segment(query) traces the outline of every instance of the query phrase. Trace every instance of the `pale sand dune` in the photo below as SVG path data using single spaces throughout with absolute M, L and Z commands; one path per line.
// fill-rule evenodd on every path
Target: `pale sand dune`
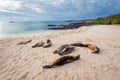
M 78 29 L 73 30 L 57 31 L 49 33 L 32 35 L 33 36 L 27 36 L 15 38 L 11 38 L 5 39 L 0 40 L 0 80 L 120 80 L 120 25 L 109 26 L 102 25 L 98 25 L 100 26 L 94 26 L 82 27 Z M 53 51 L 58 47 L 63 44 L 75 43 L 73 42 L 92 43 L 98 46 L 101 50 L 100 54 L 92 54 L 90 50 L 86 48 L 77 47 L 74 52 L 71 53 L 71 55 L 75 55 L 80 54 L 81 58 L 80 59 L 76 61 L 59 67 L 48 69 L 44 69 L 41 67 L 47 64 L 60 57 L 57 55 L 53 54 Z M 36 48 L 32 48 L 31 46 L 38 42 L 49 38 L 52 41 L 53 45 L 49 48 L 44 48 L 40 47 Z M 32 38 L 32 42 L 26 45 L 15 45 L 18 43 L 22 41 L 28 40 Z

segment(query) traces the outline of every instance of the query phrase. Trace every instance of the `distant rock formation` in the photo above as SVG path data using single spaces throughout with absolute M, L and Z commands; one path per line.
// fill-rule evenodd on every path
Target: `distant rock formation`
M 74 20 L 74 22 L 66 25 L 49 25 L 47 26 L 52 26 L 47 29 L 56 30 L 61 30 L 72 29 L 76 29 L 82 26 L 86 26 L 91 25 L 91 23 L 87 21 L 81 21 L 77 22 L 79 21 L 75 22 Z M 55 27 L 54 28 L 54 26 L 55 26 Z
M 14 21 L 10 21 L 7 23 L 16 23 Z

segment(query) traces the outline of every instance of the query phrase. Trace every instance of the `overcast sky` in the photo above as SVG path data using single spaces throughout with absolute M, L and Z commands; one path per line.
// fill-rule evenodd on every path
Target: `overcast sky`
M 30 21 L 28 20 L 34 21 L 53 21 L 66 20 L 81 19 L 94 18 L 102 16 L 105 16 L 113 14 L 120 13 L 120 0 L 0 0 L 0 21 L 12 21 L 10 20 L 19 21 Z

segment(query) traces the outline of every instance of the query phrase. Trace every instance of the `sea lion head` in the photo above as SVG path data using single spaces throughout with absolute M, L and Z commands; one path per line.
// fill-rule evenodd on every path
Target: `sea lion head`
M 88 47 L 93 45 L 89 43 L 88 44 L 87 43 Z
M 93 50 L 94 52 L 97 48 L 95 45 L 91 44 L 87 44 L 89 49 Z
M 47 39 L 47 43 L 51 42 L 50 39 Z

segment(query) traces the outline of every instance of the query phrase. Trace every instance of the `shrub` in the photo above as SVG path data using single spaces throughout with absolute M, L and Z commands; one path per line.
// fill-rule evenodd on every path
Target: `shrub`
M 107 17 L 94 19 L 90 21 L 91 23 L 96 24 L 120 24 L 120 14 L 116 14 L 116 15 L 109 16 Z

